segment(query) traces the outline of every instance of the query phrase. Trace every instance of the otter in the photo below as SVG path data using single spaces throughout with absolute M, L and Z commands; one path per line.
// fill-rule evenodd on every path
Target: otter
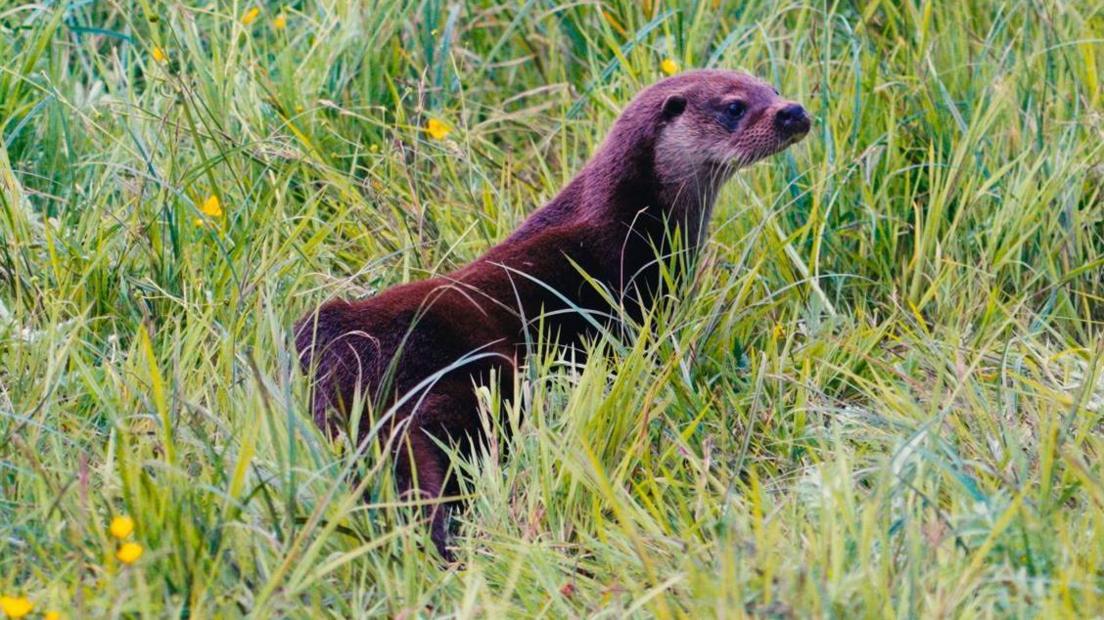
M 330 434 L 357 412 L 360 434 L 374 432 L 387 446 L 401 494 L 423 498 L 432 542 L 443 559 L 450 562 L 447 497 L 459 494 L 443 444 L 455 442 L 461 455 L 469 455 L 474 442 L 483 440 L 474 383 L 494 380 L 504 398 L 512 398 L 513 378 L 539 321 L 560 344 L 577 344 L 592 336 L 621 311 L 640 317 L 661 292 L 659 263 L 674 246 L 693 254 L 701 245 L 718 191 L 736 170 L 777 153 L 800 140 L 809 132 L 811 119 L 801 104 L 782 98 L 774 87 L 748 74 L 725 70 L 696 70 L 664 79 L 643 90 L 629 103 L 596 153 L 564 189 L 502 242 L 468 265 L 448 274 L 400 285 L 359 301 L 331 300 L 301 319 L 294 328 L 300 364 L 313 381 L 312 413 L 316 422 Z M 357 403 L 373 402 L 374 409 L 350 410 Z M 370 413 L 391 413 L 372 421 Z M 675 230 L 684 238 L 675 245 Z

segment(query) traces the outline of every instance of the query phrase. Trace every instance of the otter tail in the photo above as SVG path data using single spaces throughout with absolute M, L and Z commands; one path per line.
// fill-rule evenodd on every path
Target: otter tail
M 331 434 L 338 429 L 359 391 L 366 394 L 376 372 L 378 353 L 376 346 L 366 346 L 374 339 L 363 331 L 362 321 L 357 320 L 359 313 L 347 302 L 338 301 L 325 304 L 299 320 L 294 326 L 295 342 L 301 369 L 311 380 L 312 394 L 311 405 L 313 418 L 319 426 Z

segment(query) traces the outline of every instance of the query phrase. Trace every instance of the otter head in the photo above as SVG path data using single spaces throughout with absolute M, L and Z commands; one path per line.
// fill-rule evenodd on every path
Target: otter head
M 661 81 L 642 92 L 626 111 L 625 118 L 641 120 L 646 118 L 653 128 L 654 171 L 670 213 L 694 231 L 695 241 L 699 241 L 705 224 L 708 220 L 716 192 L 734 171 L 777 153 L 802 139 L 810 130 L 811 118 L 800 104 L 782 97 L 770 84 L 744 73 L 724 70 L 698 70 L 683 73 Z
M 698 177 L 725 177 L 732 172 L 781 151 L 802 139 L 810 130 L 811 118 L 800 104 L 783 98 L 771 85 L 750 75 L 733 71 L 703 70 L 687 72 L 662 81 L 648 89 L 646 99 L 658 107 L 659 126 L 655 144 L 656 170 L 665 184 Z

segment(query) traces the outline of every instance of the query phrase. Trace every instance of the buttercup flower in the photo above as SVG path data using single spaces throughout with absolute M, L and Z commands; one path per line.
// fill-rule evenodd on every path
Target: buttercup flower
M 277 30 L 283 30 L 287 24 L 287 20 L 286 15 L 281 13 L 273 19 L 273 27 Z
M 168 59 L 167 55 L 161 47 L 155 46 L 152 48 L 151 55 L 153 60 L 159 63 L 165 63 Z
M 426 130 L 430 137 L 436 140 L 443 140 L 447 137 L 451 130 L 447 124 L 436 118 L 430 118 L 427 123 Z
M 32 601 L 25 597 L 15 596 L 0 596 L 0 610 L 9 618 L 21 618 L 25 616 L 33 610 L 34 605 Z
M 130 535 L 134 529 L 134 520 L 130 517 L 125 515 L 115 516 L 111 522 L 109 528 L 111 535 L 118 539 L 123 539 Z
M 62 620 L 62 617 L 60 613 L 56 611 L 47 611 L 43 616 L 43 620 Z
M 126 564 L 132 564 L 140 558 L 143 552 L 142 546 L 138 543 L 130 542 L 120 546 L 116 553 L 116 558 L 120 561 Z
M 256 20 L 260 13 L 260 8 L 254 6 L 247 10 L 242 16 L 240 21 L 243 25 L 248 26 Z
M 660 68 L 663 73 L 669 76 L 673 75 L 679 71 L 679 67 L 677 63 L 671 58 L 665 58 L 660 64 Z
M 223 213 L 219 199 L 217 196 L 212 194 L 201 204 L 200 211 L 204 214 L 211 217 L 221 217 Z

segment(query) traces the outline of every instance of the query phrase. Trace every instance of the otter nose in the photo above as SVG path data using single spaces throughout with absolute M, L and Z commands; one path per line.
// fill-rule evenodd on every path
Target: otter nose
M 776 112 L 774 123 L 777 130 L 785 135 L 789 136 L 806 133 L 810 128 L 810 119 L 804 108 L 800 104 L 793 103 L 787 105 Z

